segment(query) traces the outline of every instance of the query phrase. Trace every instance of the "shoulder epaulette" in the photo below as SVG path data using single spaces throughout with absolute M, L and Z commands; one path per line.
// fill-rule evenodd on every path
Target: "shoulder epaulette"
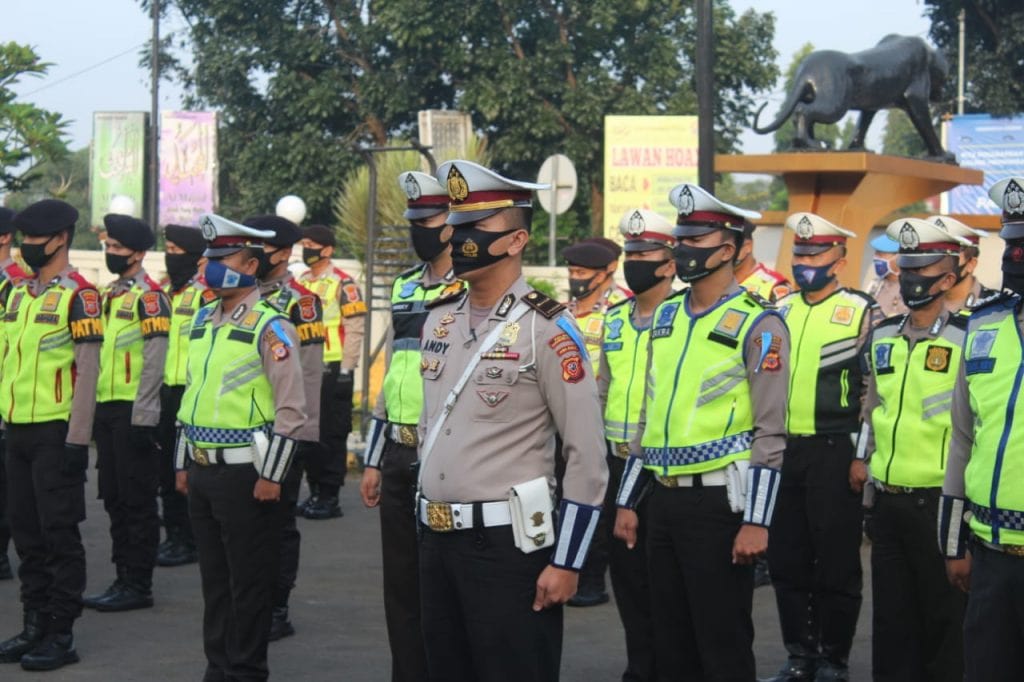
M 898 327 L 901 326 L 906 315 L 905 312 L 885 318 L 876 325 L 875 329 L 877 330 L 885 327 L 894 326 Z
M 150 291 L 158 291 L 162 289 L 159 283 L 152 278 L 146 273 L 143 278 L 143 284 L 148 287 Z
M 622 306 L 630 303 L 635 300 L 635 296 L 631 296 L 609 306 L 606 312 L 609 312 L 614 309 L 622 307 Z
M 766 310 L 774 310 L 777 306 L 760 295 L 759 293 L 745 289 L 743 290 L 748 298 L 749 298 Z
M 966 330 L 967 328 L 969 317 L 969 311 L 965 310 L 961 310 L 954 313 L 950 314 L 947 323 L 947 325 L 955 327 L 962 330 Z
M 680 298 L 688 291 L 688 287 L 671 293 L 666 297 L 666 301 L 670 300 L 674 298 Z
M 409 268 L 401 272 L 395 277 L 395 281 L 401 280 L 414 275 L 419 275 L 423 273 L 424 264 L 420 264 Z
M 876 302 L 874 298 L 865 292 L 857 289 L 843 287 L 843 291 L 853 296 L 853 297 L 862 299 L 869 307 L 876 305 Z
M 90 288 L 95 289 L 95 285 L 88 280 L 77 271 L 72 271 L 67 274 L 66 279 L 71 281 L 76 289 Z
M 548 319 L 553 318 L 566 309 L 565 305 L 555 300 L 536 290 L 532 290 L 523 297 L 522 301 L 538 312 L 544 317 Z
M 467 293 L 468 289 L 462 279 L 457 281 L 447 286 L 438 297 L 425 303 L 425 308 L 430 309 L 459 300 Z
M 293 278 L 285 284 L 300 296 L 311 296 L 316 294 Z
M 1015 294 L 1008 291 L 997 291 L 986 297 L 980 298 L 972 309 L 974 313 L 986 308 L 992 308 L 1001 306 L 1014 305 L 1021 299 Z

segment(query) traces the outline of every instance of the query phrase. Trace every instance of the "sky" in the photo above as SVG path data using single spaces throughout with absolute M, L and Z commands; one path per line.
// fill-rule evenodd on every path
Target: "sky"
M 52 67 L 44 78 L 26 78 L 16 89 L 23 98 L 42 107 L 63 113 L 72 122 L 69 128 L 72 150 L 88 146 L 93 111 L 150 111 L 149 75 L 139 66 L 140 52 L 150 35 L 151 22 L 136 0 L 0 0 L 0 40 L 31 44 Z M 854 52 L 871 46 L 888 33 L 927 36 L 928 25 L 921 0 L 857 0 L 809 2 L 805 0 L 732 0 L 731 5 L 738 14 L 749 8 L 773 12 L 776 17 L 775 49 L 779 52 L 779 69 L 785 69 L 794 53 L 808 41 L 818 47 Z M 742 138 L 744 152 L 759 153 L 771 151 L 771 137 L 748 132 Z M 175 85 L 161 82 L 160 109 L 175 109 L 181 106 L 181 91 Z M 780 83 L 770 95 L 766 114 L 773 114 L 785 96 Z M 173 15 L 162 26 L 163 33 L 184 28 L 183 19 Z M 869 143 L 878 144 L 884 125 L 880 116 L 872 127 Z

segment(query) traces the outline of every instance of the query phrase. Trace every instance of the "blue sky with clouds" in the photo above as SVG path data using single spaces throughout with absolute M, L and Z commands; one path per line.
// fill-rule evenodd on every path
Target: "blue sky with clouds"
M 0 39 L 32 44 L 45 60 L 54 64 L 45 79 L 26 79 L 17 90 L 29 100 L 45 108 L 59 111 L 73 121 L 70 130 L 73 149 L 89 144 L 93 110 L 150 110 L 149 75 L 138 66 L 140 51 L 150 35 L 150 20 L 135 0 L 0 0 Z M 887 33 L 925 36 L 929 27 L 920 0 L 832 0 L 814 3 L 806 0 L 773 0 L 769 1 L 733 0 L 731 4 L 738 13 L 750 8 L 774 12 L 777 20 L 775 45 L 782 68 L 788 63 L 793 53 L 808 41 L 817 47 L 853 51 L 871 46 Z M 161 109 L 179 108 L 182 94 L 173 84 L 161 83 Z M 770 137 L 747 133 L 743 138 L 745 152 L 769 152 Z M 180 17 L 171 16 L 162 29 L 166 32 L 184 27 Z M 768 112 L 773 112 L 785 95 L 779 90 L 771 94 Z M 879 138 L 883 125 L 880 117 L 873 127 L 875 141 Z

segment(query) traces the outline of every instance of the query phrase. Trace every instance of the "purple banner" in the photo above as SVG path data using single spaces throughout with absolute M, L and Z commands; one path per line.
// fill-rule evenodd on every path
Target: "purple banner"
M 161 112 L 161 121 L 159 150 L 160 166 L 159 189 L 159 225 L 175 224 L 196 225 L 201 214 L 215 211 L 218 203 L 217 178 L 217 121 L 215 112 Z

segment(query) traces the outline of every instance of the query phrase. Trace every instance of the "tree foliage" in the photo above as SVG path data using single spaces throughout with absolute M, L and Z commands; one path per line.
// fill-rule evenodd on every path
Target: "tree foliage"
M 7 206 L 17 211 L 39 200 L 50 198 L 60 199 L 74 206 L 80 213 L 73 247 L 84 249 L 100 249 L 98 236 L 90 228 L 89 159 L 89 151 L 87 147 L 67 154 L 57 159 L 42 161 L 36 166 L 32 176 L 19 191 L 8 194 L 5 199 Z
M 173 49 L 167 64 L 191 94 L 188 105 L 221 109 L 223 125 L 220 150 L 222 207 L 231 214 L 266 209 L 286 191 L 304 196 L 315 220 L 328 222 L 334 193 L 359 160 L 352 146 L 415 135 L 417 112 L 422 109 L 458 109 L 471 112 L 475 128 L 487 138 L 494 166 L 512 176 L 531 179 L 544 157 L 563 152 L 575 162 L 582 189 L 570 223 L 583 232 L 601 223 L 603 117 L 608 114 L 696 114 L 694 57 L 696 39 L 693 0 L 489 0 L 473 3 L 426 3 L 415 0 L 171 0 L 189 26 Z M 724 1 L 715 6 L 717 147 L 720 152 L 735 151 L 741 129 L 748 124 L 755 94 L 771 86 L 776 77 L 773 15 L 749 10 L 738 17 Z
M 26 76 L 43 77 L 51 65 L 42 61 L 31 47 L 13 42 L 0 43 L 0 191 L 16 191 L 25 187 L 37 175 L 36 166 L 43 161 L 60 159 L 66 152 L 65 131 L 67 123 L 60 114 L 42 109 L 28 102 L 20 101 L 13 88 Z
M 988 113 L 1001 116 L 1024 112 L 1024 4 L 1019 0 L 976 0 L 970 3 L 959 0 L 925 0 L 926 12 L 931 21 L 930 36 L 945 52 L 951 65 L 958 64 L 959 12 L 965 10 L 965 62 L 966 100 L 965 111 L 969 113 Z M 954 76 L 949 82 L 944 112 L 955 111 L 955 95 L 956 81 Z

